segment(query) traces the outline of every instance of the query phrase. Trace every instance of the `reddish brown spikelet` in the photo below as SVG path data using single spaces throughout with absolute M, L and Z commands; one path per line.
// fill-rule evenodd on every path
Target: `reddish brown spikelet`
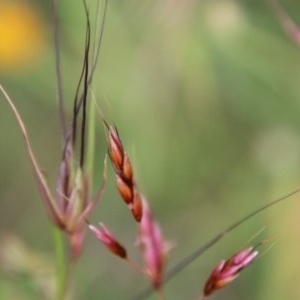
M 117 131 L 115 127 L 109 126 L 108 129 L 108 149 L 110 158 L 116 173 L 116 180 L 117 188 L 122 198 L 130 209 L 136 221 L 139 222 L 141 221 L 143 211 L 142 206 L 141 196 L 134 181 L 133 170 L 129 157 L 124 150 L 123 146 Z
M 124 177 L 128 182 L 132 182 L 133 180 L 133 172 L 131 163 L 129 158 L 127 154 L 125 152 L 124 158 L 123 169 L 123 173 Z
M 104 224 L 100 223 L 100 228 L 98 228 L 92 225 L 89 225 L 90 230 L 95 233 L 99 240 L 107 247 L 109 251 L 118 256 L 124 259 L 127 257 L 127 253 L 125 248 L 120 244 L 114 236 L 108 229 Z
M 139 192 L 137 191 L 135 191 L 134 199 L 132 208 L 131 209 L 133 215 L 136 221 L 139 222 L 141 221 L 143 213 L 143 206 L 141 196 Z
M 132 203 L 133 199 L 133 188 L 131 184 L 129 184 L 123 180 L 123 178 L 118 174 L 116 174 L 116 182 L 118 190 L 120 194 L 124 201 L 128 204 Z
M 109 130 L 109 140 L 108 138 L 109 146 L 109 153 L 110 157 L 115 169 L 117 170 L 121 170 L 123 169 L 124 151 L 122 143 L 116 130 L 112 127 L 110 127 Z
M 207 296 L 211 294 L 217 290 L 224 287 L 230 283 L 239 276 L 240 272 L 247 267 L 254 261 L 258 254 L 258 252 L 255 247 L 251 247 L 240 251 L 234 255 L 226 261 L 224 260 L 219 263 L 213 270 L 205 285 L 203 295 Z

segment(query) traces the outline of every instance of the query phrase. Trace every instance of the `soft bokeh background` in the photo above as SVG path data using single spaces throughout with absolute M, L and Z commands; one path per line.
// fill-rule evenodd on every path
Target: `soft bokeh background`
M 133 159 L 138 183 L 148 200 L 167 237 L 178 242 L 168 261 L 171 266 L 222 229 L 254 209 L 299 187 L 300 170 L 300 49 L 285 33 L 266 1 L 200 0 L 168 0 L 164 1 L 134 0 L 120 1 L 110 0 L 99 64 L 94 83 L 94 93 L 107 117 L 117 124 L 124 144 Z M 20 110 L 28 129 L 34 150 L 50 181 L 54 184 L 60 158 L 61 144 L 56 97 L 52 22 L 50 1 L 0 1 L 0 80 Z M 9 252 L 1 263 L 0 299 L 41 299 L 39 288 L 51 291 L 52 270 L 54 262 L 52 235 L 47 218 L 36 188 L 19 129 L 4 99 L 0 95 L 0 151 L 1 155 L 0 182 L 0 224 L 1 248 Z M 230 286 L 214 295 L 210 299 L 252 300 L 281 299 L 299 299 L 300 195 L 295 197 L 261 214 L 234 231 L 177 276 L 166 287 L 166 299 L 196 299 L 210 270 L 220 259 L 228 257 L 244 246 L 255 233 L 266 225 L 266 230 L 251 243 L 267 238 L 278 239 L 274 247 Z M 129 299 L 147 285 L 145 280 L 108 252 L 92 235 L 88 234 L 85 250 L 75 270 L 73 281 L 73 299 Z M 60 1 L 62 70 L 65 100 L 70 109 L 81 67 L 85 26 L 81 0 Z M 92 217 L 92 222 L 104 221 L 138 259 L 138 252 L 134 245 L 136 229 L 130 215 L 115 190 L 111 167 L 105 195 Z M 104 154 L 106 149 L 103 128 L 99 117 L 97 129 L 97 161 L 95 178 L 100 179 Z M 300 22 L 300 6 L 294 1 L 282 1 L 295 20 Z

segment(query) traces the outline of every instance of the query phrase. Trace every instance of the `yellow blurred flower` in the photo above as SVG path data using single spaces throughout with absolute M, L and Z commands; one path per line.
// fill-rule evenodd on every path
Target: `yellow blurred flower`
M 40 54 L 42 47 L 45 34 L 45 26 L 43 21 L 36 10 L 30 5 L 20 1 L 0 1 L 0 73 L 15 70 L 26 65 L 31 65 L 36 59 L 36 55 Z

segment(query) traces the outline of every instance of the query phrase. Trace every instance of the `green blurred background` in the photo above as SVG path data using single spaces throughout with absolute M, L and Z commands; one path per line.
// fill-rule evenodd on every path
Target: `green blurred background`
M 285 33 L 266 1 L 245 1 L 223 0 L 207 1 L 187 0 L 183 1 L 109 0 L 103 43 L 93 88 L 98 102 L 108 119 L 116 123 L 125 147 L 132 158 L 138 184 L 148 199 L 166 237 L 177 242 L 168 261 L 170 266 L 236 220 L 267 202 L 292 191 L 300 185 L 300 49 Z M 28 129 L 34 150 L 50 182 L 54 185 L 61 154 L 61 143 L 56 94 L 51 8 L 50 1 L 0 1 L 0 80 L 21 112 Z M 52 234 L 44 208 L 39 197 L 18 126 L 4 99 L 0 95 L 0 151 L 1 155 L 0 182 L 0 233 L 2 253 L 1 266 L 0 299 L 43 299 L 38 289 L 51 290 L 52 270 L 54 262 Z M 230 286 L 213 295 L 209 299 L 252 300 L 299 299 L 300 196 L 295 197 L 261 214 L 230 234 L 172 280 L 166 287 L 166 299 L 196 299 L 213 266 L 222 258 L 227 258 L 246 245 L 251 237 L 262 228 L 267 227 L 251 244 L 267 238 L 278 239 L 274 247 Z M 129 299 L 147 286 L 147 281 L 121 261 L 108 253 L 92 234 L 88 233 L 84 252 L 77 265 L 72 281 L 73 299 Z M 85 27 L 82 1 L 66 0 L 59 3 L 62 68 L 65 101 L 70 117 L 72 103 L 82 64 Z M 140 260 L 135 245 L 136 227 L 115 189 L 113 172 L 110 166 L 108 183 L 105 194 L 90 221 L 96 223 L 102 220 L 130 250 L 132 256 Z M 100 181 L 106 144 L 100 116 L 97 120 L 96 180 Z M 300 25 L 300 5 L 291 0 L 281 2 Z

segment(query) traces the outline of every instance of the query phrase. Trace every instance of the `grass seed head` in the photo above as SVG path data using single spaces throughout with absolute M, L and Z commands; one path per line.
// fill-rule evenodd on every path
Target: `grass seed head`
M 255 247 L 251 247 L 240 251 L 227 260 L 223 260 L 214 268 L 205 285 L 203 295 L 207 296 L 211 294 L 217 290 L 223 288 L 229 284 L 238 277 L 241 271 L 246 268 L 254 261 L 258 254 L 258 252 Z
M 117 256 L 122 257 L 120 258 L 126 259 L 127 257 L 127 253 L 126 249 L 122 246 L 114 236 L 108 229 L 104 224 L 100 223 L 100 228 L 98 228 L 92 225 L 89 225 L 89 228 L 107 248 L 108 250 Z

